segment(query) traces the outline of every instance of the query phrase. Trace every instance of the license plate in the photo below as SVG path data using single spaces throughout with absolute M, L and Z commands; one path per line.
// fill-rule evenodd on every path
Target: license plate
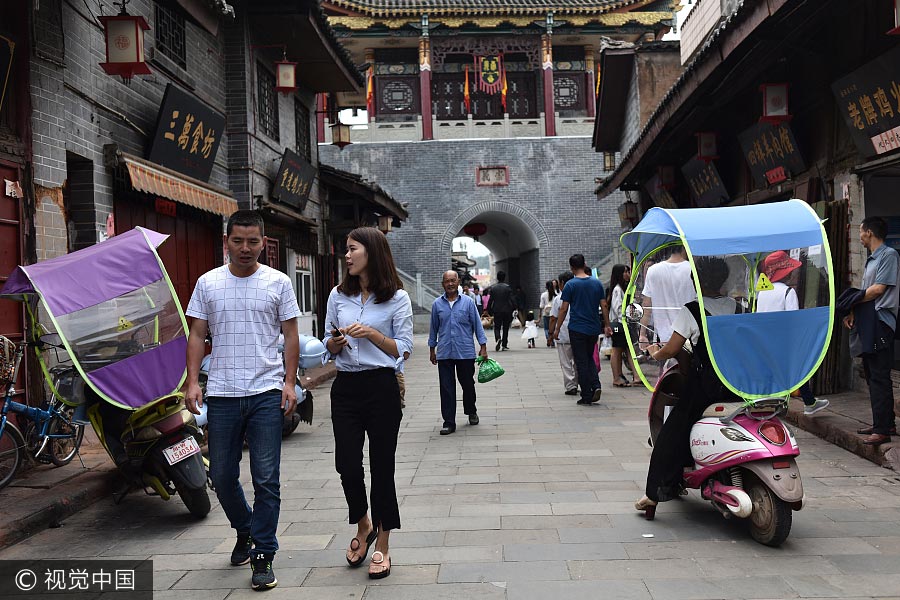
M 163 450 L 164 455 L 169 465 L 173 465 L 191 456 L 200 452 L 200 448 L 194 437 L 188 437 L 183 440 Z

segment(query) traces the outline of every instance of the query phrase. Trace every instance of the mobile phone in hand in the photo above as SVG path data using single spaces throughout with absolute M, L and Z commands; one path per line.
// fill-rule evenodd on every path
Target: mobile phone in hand
M 342 337 L 345 335 L 333 324 L 335 323 L 330 323 L 333 328 L 333 329 L 331 333 L 333 338 Z M 348 343 L 346 347 L 352 351 L 352 347 Z

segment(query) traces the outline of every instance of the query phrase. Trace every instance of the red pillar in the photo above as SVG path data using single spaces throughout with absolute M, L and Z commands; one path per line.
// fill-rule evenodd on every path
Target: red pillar
M 594 49 L 593 46 L 588 45 L 584 47 L 585 53 L 586 89 L 586 109 L 588 117 L 595 117 L 596 113 L 596 106 L 597 102 L 595 72 L 595 63 L 593 53 Z
M 542 37 L 542 65 L 544 97 L 545 127 L 545 136 L 556 136 L 554 95 L 553 74 L 552 43 L 550 34 L 544 34 Z
M 325 121 L 326 99 L 324 92 L 316 95 L 316 108 L 317 130 L 317 143 L 325 143 Z
M 432 84 L 431 79 L 432 72 L 431 69 L 431 62 L 430 39 L 424 36 L 419 38 L 420 90 L 420 97 L 422 124 L 422 140 L 433 140 L 432 106 L 431 97 Z

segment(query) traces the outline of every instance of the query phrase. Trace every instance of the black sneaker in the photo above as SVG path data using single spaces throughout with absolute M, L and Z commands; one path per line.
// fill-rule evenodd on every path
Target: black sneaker
M 468 416 L 469 425 L 478 425 L 480 420 L 477 414 L 473 414 Z
M 252 580 L 251 584 L 253 589 L 259 591 L 267 590 L 276 587 L 277 581 L 273 571 L 272 562 L 274 559 L 274 554 L 260 553 L 255 553 L 251 560 L 252 570 Z
M 235 566 L 243 565 L 249 563 L 253 541 L 249 532 L 238 532 L 237 536 L 237 540 L 231 555 L 231 564 Z

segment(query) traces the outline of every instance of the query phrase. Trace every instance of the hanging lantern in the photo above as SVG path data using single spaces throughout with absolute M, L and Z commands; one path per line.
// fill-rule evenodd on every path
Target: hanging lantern
M 697 137 L 698 147 L 698 151 L 697 158 L 708 162 L 719 158 L 717 151 L 717 134 L 714 132 L 699 132 L 694 135 Z
M 900 0 L 894 0 L 894 27 L 886 33 L 889 35 L 900 35 Z
M 386 234 L 392 230 L 393 217 L 389 215 L 385 216 L 378 216 L 378 229 L 382 232 Z
M 106 48 L 106 62 L 99 64 L 108 75 L 119 75 L 127 85 L 135 74 L 152 74 L 145 62 L 144 51 L 144 32 L 151 28 L 142 16 L 133 16 L 128 14 L 125 8 L 128 0 L 121 0 L 121 12 L 115 16 L 104 16 L 98 17 L 104 28 Z
M 296 62 L 287 61 L 285 56 L 282 61 L 275 61 L 276 71 L 276 85 L 275 90 L 282 93 L 289 94 L 297 90 L 296 77 Z
M 781 83 L 779 84 L 763 84 L 759 87 L 763 94 L 763 114 L 760 120 L 775 124 L 790 120 L 792 116 L 789 114 L 788 99 L 788 83 Z
M 675 188 L 675 174 L 674 167 L 670 166 L 660 166 L 657 168 L 658 180 L 658 186 L 660 189 L 671 190 Z
M 482 223 L 468 223 L 463 229 L 463 233 L 468 236 L 473 238 L 476 241 L 478 241 L 479 236 L 483 235 L 487 232 L 487 228 L 486 224 Z
M 620 220 L 621 227 L 634 227 L 638 220 L 638 204 L 630 200 L 629 200 L 618 207 L 618 213 Z
M 342 149 L 346 146 L 351 144 L 350 137 L 350 126 L 345 124 L 341 123 L 339 117 L 334 124 L 330 126 L 332 137 L 332 144 Z

